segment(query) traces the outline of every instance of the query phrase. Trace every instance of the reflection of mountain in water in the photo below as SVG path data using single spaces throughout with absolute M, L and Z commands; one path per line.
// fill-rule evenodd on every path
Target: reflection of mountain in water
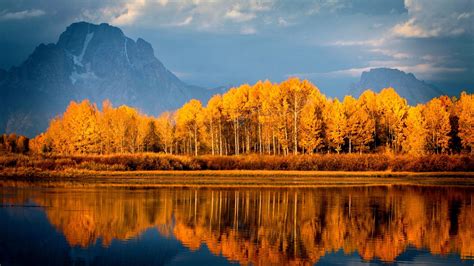
M 379 187 L 375 188 L 326 188 L 306 190 L 175 190 L 163 189 L 140 192 L 131 192 L 124 190 L 72 191 L 50 194 L 27 193 L 21 201 L 31 198 L 41 206 L 52 206 L 45 209 L 49 222 L 64 234 L 70 246 L 88 247 L 100 240 L 106 248 L 113 239 L 130 239 L 139 235 L 149 228 L 157 228 L 161 235 L 174 237 L 191 250 L 197 250 L 204 243 L 213 254 L 221 254 L 229 260 L 242 263 L 265 264 L 300 264 L 315 263 L 328 253 L 342 250 L 346 254 L 358 253 L 365 260 L 393 261 L 411 246 L 441 255 L 455 253 L 465 258 L 474 256 L 474 209 L 472 200 L 473 190 L 458 188 Z

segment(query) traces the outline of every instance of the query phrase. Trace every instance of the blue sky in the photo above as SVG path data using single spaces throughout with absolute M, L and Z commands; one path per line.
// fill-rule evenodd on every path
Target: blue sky
M 153 45 L 157 57 L 173 72 L 183 80 L 191 84 L 209 87 L 232 85 L 264 79 L 280 81 L 294 75 L 309 79 L 331 96 L 339 96 L 346 92 L 349 84 L 357 80 L 362 71 L 377 67 L 390 67 L 413 73 L 420 79 L 431 82 L 447 90 L 466 88 L 472 90 L 474 86 L 474 0 L 404 0 L 309 1 L 305 0 L 297 1 L 281 0 L 277 1 L 186 0 L 68 0 L 2 0 L 0 4 L 0 68 L 7 68 L 22 63 L 39 43 L 56 42 L 61 32 L 70 24 L 77 21 L 104 22 L 120 27 L 130 38 L 142 37 Z

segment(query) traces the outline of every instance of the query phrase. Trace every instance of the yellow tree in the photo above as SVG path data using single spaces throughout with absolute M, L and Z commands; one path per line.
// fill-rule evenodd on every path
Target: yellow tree
M 398 152 L 403 135 L 403 124 L 406 114 L 408 106 L 407 107 L 406 99 L 401 98 L 396 92 L 393 88 L 384 88 L 380 93 L 377 98 L 380 112 L 380 117 L 382 130 L 381 139 L 386 142 L 387 147 L 390 147 L 393 151 Z
M 149 119 L 148 122 L 147 132 L 145 136 L 144 143 L 145 151 L 151 151 L 155 152 L 159 151 L 160 141 L 156 123 L 154 119 Z
M 216 153 L 223 156 L 223 139 L 222 141 L 223 135 L 222 133 L 223 129 L 223 121 L 224 117 L 223 112 L 223 99 L 221 95 L 217 94 L 212 97 L 208 102 L 206 107 L 209 121 L 210 121 L 211 137 L 212 146 L 211 150 L 213 155 Z M 217 149 L 214 148 L 217 146 Z
M 233 88 L 223 95 L 222 102 L 223 100 L 223 112 L 233 124 L 234 136 L 234 154 L 238 155 L 240 152 L 240 124 L 243 117 L 245 109 L 246 110 L 245 106 L 248 100 L 248 92 L 249 86 L 245 84 L 237 88 Z
M 250 88 L 248 102 L 247 101 L 248 108 L 251 113 L 250 118 L 252 123 L 256 125 L 257 128 L 256 137 L 258 145 L 258 154 L 262 154 L 263 150 L 262 133 L 262 124 L 264 123 L 263 104 L 264 99 L 263 92 L 266 86 L 267 86 L 269 82 L 267 79 L 265 82 L 259 81 L 254 85 Z
M 112 104 L 109 100 L 105 100 L 102 104 L 102 111 L 100 113 L 98 121 L 100 134 L 102 139 L 101 143 L 100 152 L 101 154 L 105 153 L 106 154 L 116 152 L 115 148 L 116 149 L 114 141 L 114 131 L 112 119 L 113 119 L 115 111 Z
M 160 145 L 159 140 L 159 136 L 157 127 L 155 119 L 141 114 L 138 118 L 138 141 L 139 145 L 138 152 L 157 152 Z
M 415 107 L 409 107 L 407 117 L 405 121 L 405 126 L 403 130 L 403 140 L 402 145 L 403 151 L 409 154 L 416 155 L 424 154 L 426 149 L 427 141 L 427 135 L 426 122 L 423 113 L 423 105 L 418 105 Z
M 349 153 L 352 153 L 352 146 L 353 138 L 355 138 L 357 133 L 359 124 L 357 119 L 359 119 L 359 118 L 356 114 L 358 108 L 357 104 L 357 100 L 351 96 L 345 96 L 342 105 L 343 103 L 344 112 L 347 123 L 346 127 L 345 128 L 344 137 L 347 138 L 348 142 L 348 149 Z
M 165 153 L 168 153 L 173 154 L 173 145 L 175 136 L 174 135 L 174 114 L 169 112 L 163 112 L 156 120 L 156 122 L 159 139 L 161 140 L 161 144 Z
M 371 90 L 365 90 L 360 96 L 358 100 L 358 104 L 360 108 L 364 109 L 366 114 L 368 114 L 371 121 L 368 123 L 373 124 L 372 132 L 374 147 L 376 148 L 377 143 L 378 139 L 378 132 L 380 129 L 380 113 L 377 101 L 377 94 Z
M 426 104 L 423 113 L 426 123 L 427 132 L 428 136 L 427 141 L 427 145 L 430 150 L 435 153 L 441 153 L 445 152 L 448 147 L 450 138 L 449 135 L 451 129 L 448 111 L 445 108 L 442 102 L 439 98 L 434 98 Z
M 137 132 L 138 152 L 142 152 L 146 151 L 145 144 L 145 139 L 149 129 L 149 124 L 150 118 L 144 115 L 139 115 L 137 119 Z
M 176 122 L 177 127 L 181 128 L 188 132 L 189 136 L 193 137 L 194 143 L 194 155 L 197 156 L 199 147 L 198 136 L 198 132 L 199 126 L 198 121 L 200 114 L 202 111 L 202 103 L 198 100 L 192 99 L 177 111 L 177 115 Z
M 473 154 L 474 150 L 474 94 L 467 94 L 466 92 L 462 92 L 460 98 L 456 104 L 456 113 L 459 119 L 458 121 L 459 125 L 458 134 L 461 139 L 461 142 L 464 148 L 469 149 Z
M 85 100 L 80 103 L 71 102 L 63 115 L 61 122 L 63 125 L 63 130 L 66 137 L 67 149 L 69 153 L 97 153 L 100 140 L 98 122 L 98 111 L 96 106 L 91 104 L 88 100 Z
M 307 100 L 308 96 L 312 91 L 316 90 L 316 87 L 306 80 L 301 81 L 297 78 L 291 78 L 279 84 L 282 92 L 287 94 L 288 107 L 292 115 L 292 119 L 293 129 L 292 133 L 293 135 L 293 152 L 295 156 L 298 152 L 298 125 L 299 123 L 301 110 L 303 109 Z
M 276 129 L 276 135 L 278 151 L 282 148 L 284 156 L 289 154 L 290 138 L 289 125 L 291 122 L 291 111 L 288 98 L 289 97 L 288 90 L 281 86 L 276 83 L 272 88 L 269 100 L 269 105 L 271 106 L 270 113 L 274 118 L 274 125 Z
M 371 115 L 366 108 L 363 108 L 362 104 L 359 100 L 356 105 L 357 109 L 353 115 L 354 119 L 353 120 L 354 123 L 349 125 L 348 121 L 348 127 L 350 127 L 352 139 L 352 145 L 361 153 L 368 149 L 369 145 L 374 141 L 375 121 Z
M 338 154 L 342 150 L 342 146 L 344 143 L 344 137 L 347 129 L 347 123 L 343 105 L 337 98 L 329 104 L 328 108 L 329 108 L 327 120 L 327 135 L 329 142 L 329 146 L 335 149 Z
M 138 122 L 137 124 L 138 113 L 136 109 L 123 105 L 115 109 L 112 117 L 111 124 L 113 131 L 114 139 L 114 143 L 116 143 L 121 153 L 128 152 L 135 152 L 137 149 L 138 143 L 137 139 L 138 135 Z
M 30 140 L 29 147 L 31 152 L 38 154 L 45 153 L 47 148 L 46 149 L 45 142 L 45 134 L 43 133 L 41 133 L 34 138 Z M 1 139 L 1 135 L 0 137 Z
M 277 109 L 276 105 L 278 104 L 277 97 L 279 93 L 279 89 L 277 84 L 273 84 L 267 81 L 262 84 L 262 93 L 261 91 L 262 99 L 261 114 L 259 119 L 262 124 L 262 133 L 266 148 L 268 154 L 271 154 L 273 149 L 273 154 L 276 155 L 277 151 L 276 146 L 277 148 L 276 139 L 277 135 L 276 133 L 278 129 L 277 122 L 278 122 Z
M 319 149 L 323 147 L 325 135 L 325 129 L 324 112 L 326 108 L 326 98 L 320 93 L 318 89 L 314 89 L 308 97 L 308 99 L 301 112 L 300 123 L 300 130 L 299 128 L 300 136 L 300 146 L 307 152 L 312 154 L 314 151 Z
M 55 117 L 57 118 L 52 119 L 47 130 L 45 134 L 45 144 L 48 148 L 48 150 L 50 150 L 56 153 L 60 153 L 60 154 L 69 152 L 68 145 L 68 140 L 66 134 L 64 134 L 63 125 L 62 121 L 60 117 Z

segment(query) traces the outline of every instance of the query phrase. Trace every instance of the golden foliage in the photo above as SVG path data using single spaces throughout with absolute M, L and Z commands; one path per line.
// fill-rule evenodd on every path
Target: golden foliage
M 167 112 L 156 118 L 141 114 L 133 108 L 124 105 L 114 109 L 109 101 L 104 102 L 101 110 L 86 100 L 80 103 L 72 102 L 63 115 L 52 120 L 47 131 L 32 142 L 34 151 L 39 153 L 48 152 L 67 154 L 94 154 L 156 152 L 174 153 L 192 155 L 204 154 L 221 155 L 257 154 L 290 155 L 335 152 L 379 152 L 381 147 L 394 153 L 406 152 L 412 154 L 435 153 L 455 153 L 461 151 L 473 152 L 474 138 L 474 96 L 463 93 L 458 101 L 442 95 L 419 107 L 412 107 L 390 87 L 377 94 L 367 89 L 358 99 L 346 95 L 342 102 L 337 99 L 327 99 L 310 81 L 291 78 L 278 84 L 267 81 L 260 81 L 253 85 L 245 84 L 231 89 L 222 95 L 213 96 L 204 107 L 199 100 L 192 99 L 174 113 Z

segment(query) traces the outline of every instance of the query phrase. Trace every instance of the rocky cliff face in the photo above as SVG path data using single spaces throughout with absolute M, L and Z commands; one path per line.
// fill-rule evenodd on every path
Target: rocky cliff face
M 135 41 L 127 37 L 119 28 L 104 24 L 97 25 L 84 22 L 71 24 L 60 36 L 56 44 L 39 45 L 24 63 L 7 71 L 0 71 L 0 91 L 2 96 L 0 100 L 0 131 L 13 132 L 32 136 L 44 130 L 51 118 L 63 112 L 69 101 L 87 99 L 99 103 L 108 98 L 115 105 L 125 104 L 136 107 L 146 113 L 156 115 L 163 111 L 175 109 L 193 97 L 205 101 L 212 94 L 211 90 L 187 85 L 170 72 L 154 55 L 152 45 L 140 38 Z
M 443 92 L 434 86 L 419 80 L 411 73 L 406 73 L 397 69 L 383 68 L 375 68 L 367 72 L 363 72 L 359 82 L 352 85 L 348 93 L 358 98 L 361 93 L 367 89 L 371 89 L 376 92 L 379 92 L 382 88 L 393 87 L 399 95 L 407 99 L 408 103 L 414 105 L 418 103 L 424 103 L 435 97 L 443 95 Z

